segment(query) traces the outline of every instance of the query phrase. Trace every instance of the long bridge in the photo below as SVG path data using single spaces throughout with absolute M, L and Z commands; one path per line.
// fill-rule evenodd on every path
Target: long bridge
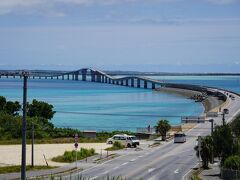
M 120 77 L 110 75 L 100 70 L 93 68 L 84 68 L 74 71 L 44 71 L 28 70 L 30 71 L 24 70 L 0 70 L 0 78 L 4 77 L 7 78 L 11 77 L 12 78 L 23 78 L 23 73 L 27 74 L 28 78 L 33 79 L 54 79 L 63 80 L 86 81 L 102 83 L 105 83 L 117 85 L 131 87 L 149 89 L 154 89 L 164 87 L 173 88 L 177 88 L 191 90 L 201 92 L 206 95 L 213 95 L 222 96 L 219 93 L 211 91 L 209 87 L 201 86 L 197 85 L 183 84 L 169 83 L 162 81 L 150 78 L 143 76 L 136 76 L 136 75 Z

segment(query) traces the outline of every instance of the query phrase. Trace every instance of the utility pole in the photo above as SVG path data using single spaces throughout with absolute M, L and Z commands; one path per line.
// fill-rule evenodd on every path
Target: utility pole
M 23 76 L 23 81 L 24 79 L 23 84 L 23 109 L 22 126 L 22 154 L 21 171 L 21 180 L 26 180 L 26 113 L 27 97 L 27 85 L 28 73 L 23 71 L 21 75 Z
M 213 125 L 214 119 L 210 119 L 209 122 L 211 122 L 211 137 L 213 134 Z
M 211 136 L 213 136 L 213 125 L 214 119 L 210 119 L 209 122 L 211 122 Z M 213 165 L 214 161 L 214 156 L 213 151 L 212 149 L 211 156 L 211 162 Z
M 32 163 L 31 161 L 31 166 L 34 167 L 34 123 L 32 123 L 32 152 L 31 157 L 32 155 L 31 159 Z
M 225 125 L 225 113 L 223 111 L 222 116 L 222 124 Z

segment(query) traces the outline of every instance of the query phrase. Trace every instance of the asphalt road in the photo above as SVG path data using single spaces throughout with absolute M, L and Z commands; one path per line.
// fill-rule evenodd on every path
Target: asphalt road
M 141 178 L 151 180 L 181 180 L 188 171 L 196 165 L 197 165 L 198 161 L 194 147 L 196 144 L 196 140 L 199 135 L 204 136 L 211 133 L 211 128 L 210 121 L 203 124 L 199 124 L 194 128 L 190 130 L 186 133 L 187 137 L 187 142 L 180 144 L 173 143 L 173 141 L 168 142 L 158 147 L 153 148 L 149 148 L 141 151 L 136 151 L 132 150 L 122 151 L 122 155 L 119 157 L 101 164 L 85 170 L 81 172 L 75 174 L 76 176 L 80 174 L 84 177 L 95 179 L 109 176 L 110 177 L 116 177 L 120 176 L 131 179 L 139 179 Z M 235 95 L 235 100 L 231 100 L 227 108 L 229 109 L 229 115 L 226 115 L 226 122 L 230 121 L 240 110 L 240 98 Z M 220 116 L 216 118 L 213 118 L 215 124 L 222 124 L 222 117 Z M 65 179 L 69 179 L 69 175 L 62 178 Z

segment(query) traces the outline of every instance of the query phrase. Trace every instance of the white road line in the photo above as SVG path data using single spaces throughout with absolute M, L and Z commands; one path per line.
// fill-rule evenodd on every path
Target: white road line
M 128 164 L 128 162 L 126 162 L 122 164 L 122 166 Z
M 98 176 L 96 176 L 94 177 L 89 179 L 89 180 L 93 180 L 98 178 Z
M 132 162 L 136 160 L 137 159 L 131 159 L 130 161 Z
M 156 169 L 154 168 L 150 168 L 149 170 L 148 168 L 148 173 L 150 173 L 154 171 Z
M 117 166 L 112 169 L 113 170 L 115 170 L 119 168 L 119 166 Z
M 173 172 L 176 174 L 179 173 L 179 169 L 177 169 Z
M 106 174 L 110 171 L 106 171 L 102 173 L 100 174 Z
M 139 157 L 140 158 L 144 156 L 142 155 L 141 155 L 137 157 Z

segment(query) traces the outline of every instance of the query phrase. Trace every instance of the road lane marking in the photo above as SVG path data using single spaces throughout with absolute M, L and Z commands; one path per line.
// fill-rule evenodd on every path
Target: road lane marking
M 156 169 L 154 168 L 150 168 L 149 170 L 148 168 L 148 173 L 150 173 L 154 171 Z
M 179 169 L 177 169 L 173 172 L 176 174 L 179 173 Z
M 106 171 L 102 173 L 100 174 L 106 174 L 110 171 Z
M 89 180 L 93 180 L 98 178 L 98 176 L 96 176 L 94 177 L 89 179 Z
M 137 159 L 131 159 L 130 161 L 132 162 L 136 160 Z
M 112 169 L 115 170 L 119 168 L 119 166 L 117 166 Z
M 128 162 L 126 162 L 122 164 L 122 166 L 128 164 Z
M 140 158 L 144 156 L 142 155 L 141 155 L 137 157 L 139 157 Z

